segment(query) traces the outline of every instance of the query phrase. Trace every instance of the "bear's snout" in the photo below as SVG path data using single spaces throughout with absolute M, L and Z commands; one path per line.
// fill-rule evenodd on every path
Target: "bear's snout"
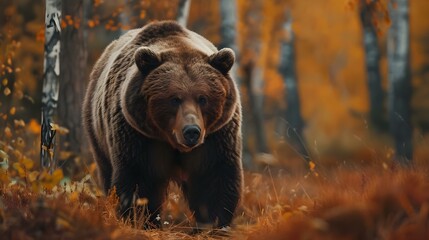
M 200 137 L 201 131 L 200 127 L 196 125 L 186 125 L 183 129 L 182 131 L 184 139 L 185 139 L 185 145 L 189 147 L 193 147 L 197 144 Z

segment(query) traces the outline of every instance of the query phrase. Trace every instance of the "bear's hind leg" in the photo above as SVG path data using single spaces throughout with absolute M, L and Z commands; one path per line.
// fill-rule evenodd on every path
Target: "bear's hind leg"
M 101 154 L 95 153 L 93 154 L 98 156 L 93 156 L 96 160 L 98 167 L 98 174 L 99 182 L 100 186 L 106 195 L 108 195 L 111 188 L 112 176 L 112 166 L 109 159 Z
M 98 182 L 104 193 L 104 194 L 108 195 L 110 190 L 112 186 L 111 184 L 112 182 L 112 165 L 109 158 L 103 153 L 97 143 L 92 139 L 91 140 L 91 146 L 93 150 L 93 157 L 95 160 L 97 164 L 98 170 Z

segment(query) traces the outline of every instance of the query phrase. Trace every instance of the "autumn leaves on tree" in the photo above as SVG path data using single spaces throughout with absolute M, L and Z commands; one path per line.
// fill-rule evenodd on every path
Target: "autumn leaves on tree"
M 363 116 L 377 131 L 385 132 L 392 122 L 397 121 L 388 133 L 404 140 L 396 140 L 396 148 L 402 148 L 403 152 L 396 150 L 401 157 L 410 158 L 410 149 L 404 149 L 404 145 L 412 147 L 410 134 L 413 129 L 425 129 L 425 103 L 422 99 L 426 88 L 421 85 L 424 81 L 424 50 L 415 38 L 411 38 L 410 59 L 418 65 L 412 65 L 408 82 L 413 79 L 414 92 L 400 93 L 390 82 L 398 67 L 387 67 L 387 59 L 398 54 L 390 54 L 398 43 L 386 43 L 394 38 L 395 10 L 400 12 L 401 2 L 392 2 L 390 10 L 388 1 L 376 0 L 371 1 L 353 0 L 330 4 L 333 17 L 320 19 L 322 8 L 313 9 L 310 15 L 303 16 L 304 2 L 286 1 L 273 2 L 263 1 L 250 4 L 243 1 L 236 1 L 236 11 L 229 5 L 225 9 L 236 13 L 235 23 L 225 28 L 223 22 L 232 22 L 225 17 L 233 14 L 222 15 L 222 3 L 194 1 L 190 2 L 188 27 L 200 31 L 220 47 L 226 38 L 221 33 L 225 29 L 234 35 L 237 48 L 237 76 L 241 79 L 243 100 L 254 95 L 254 105 L 261 105 L 262 109 L 243 107 L 247 111 L 244 133 L 248 135 L 246 146 L 253 154 L 257 152 L 273 152 L 275 142 L 273 122 L 288 123 L 282 112 L 289 108 L 288 92 L 292 92 L 293 86 L 283 88 L 283 76 L 278 69 L 281 65 L 281 42 L 279 37 L 283 22 L 279 17 L 289 9 L 293 20 L 292 29 L 295 33 L 295 61 L 297 85 L 303 130 L 302 139 L 311 136 L 305 143 L 310 151 L 315 148 L 312 138 L 322 136 L 317 131 L 331 132 L 334 137 L 338 135 L 337 121 L 346 122 L 353 130 Z M 97 53 L 91 49 L 99 49 L 107 43 L 107 39 L 112 39 L 128 29 L 140 26 L 154 19 L 175 19 L 179 9 L 179 1 L 133 1 L 115 3 L 103 1 L 82 4 L 74 3 L 77 7 L 63 5 L 61 25 L 63 37 L 62 56 L 67 52 L 76 53 L 76 58 L 69 57 L 62 60 L 75 69 L 83 69 L 92 63 Z M 1 28 L 9 28 L 13 39 L 7 40 L 7 35 L 2 36 L 6 52 L 16 52 L 16 57 L 3 54 L 1 97 L 3 112 L 22 114 L 21 108 L 10 103 L 13 96 L 19 97 L 37 114 L 40 91 L 35 85 L 36 81 L 32 73 L 41 75 L 43 68 L 40 56 L 43 47 L 36 48 L 44 38 L 43 26 L 35 24 L 37 18 L 41 24 L 44 19 L 32 12 L 38 9 L 25 8 L 24 20 L 33 21 L 23 30 L 8 27 L 12 22 L 4 22 Z M 64 80 L 60 85 L 58 116 L 58 124 L 70 130 L 58 143 L 64 144 L 62 157 L 76 158 L 74 152 L 82 150 L 80 146 L 78 115 L 74 109 L 79 108 L 79 89 L 85 88 L 87 71 L 75 71 L 60 64 Z M 348 25 L 360 32 L 360 49 L 347 45 L 346 50 L 336 53 L 332 46 L 348 40 L 338 34 L 344 24 L 324 23 L 341 14 L 350 18 L 355 18 L 356 22 L 347 21 Z M 311 27 L 307 25 L 310 21 L 321 25 L 311 36 L 323 37 L 326 45 L 325 49 L 311 51 L 315 43 L 309 36 Z M 405 117 L 408 111 L 393 110 L 393 100 L 402 97 L 406 105 L 413 107 L 412 117 Z M 348 116 L 346 111 L 329 109 L 324 106 L 330 101 L 339 110 L 342 102 L 359 115 Z M 251 85 L 255 91 L 246 91 L 246 66 L 248 62 L 254 62 L 249 74 L 254 80 Z M 5 12 L 4 16 L 11 19 L 18 9 L 6 1 L 1 3 Z M 414 21 L 408 31 L 423 32 L 425 21 Z M 347 61 L 354 59 L 363 55 L 363 70 L 358 66 L 352 69 Z M 334 68 L 330 76 L 325 76 L 325 69 L 334 64 L 329 58 L 342 63 L 339 68 Z M 323 34 L 323 26 L 328 24 L 334 33 L 330 35 Z M 408 8 L 415 14 L 422 15 L 415 6 L 421 3 L 416 3 Z M 14 58 L 25 58 L 26 60 L 17 65 Z M 353 4 L 352 11 L 348 11 L 343 5 Z M 316 108 L 326 112 L 329 116 L 317 113 Z M 13 20 L 14 26 L 21 26 L 19 20 Z M 257 26 L 259 22 L 265 26 L 260 31 Z M 84 79 L 69 83 L 67 79 Z M 33 100 L 29 95 L 35 96 L 36 105 L 32 105 Z M 39 40 L 30 43 L 29 36 Z M 399 89 L 412 89 L 402 84 Z M 394 132 L 399 129 L 408 129 L 401 133 Z M 321 125 L 315 131 L 315 122 Z M 64 109 L 61 105 L 69 106 L 70 110 Z M 424 32 L 418 37 L 424 40 Z M 354 75 L 360 80 L 351 80 Z M 320 20 L 314 22 L 313 15 Z M 235 1 L 225 1 L 230 5 Z M 314 97 L 309 98 L 309 91 Z M 318 104 L 315 99 L 322 99 Z M 101 36 L 95 39 L 94 34 Z M 418 124 L 411 128 L 412 123 Z M 361 89 L 365 84 L 367 89 Z M 410 101 L 411 97 L 417 100 Z

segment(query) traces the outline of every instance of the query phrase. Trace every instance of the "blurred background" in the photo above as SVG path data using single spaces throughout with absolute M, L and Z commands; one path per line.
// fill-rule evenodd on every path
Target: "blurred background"
M 257 0 L 253 1 L 239 0 L 122 0 L 118 1 L 88 0 L 62 0 L 60 79 L 60 88 L 56 121 L 60 127 L 57 158 L 68 173 L 74 176 L 81 166 L 90 163 L 89 150 L 84 138 L 80 120 L 81 106 L 91 67 L 108 44 L 130 29 L 141 27 L 150 22 L 160 20 L 179 20 L 190 29 L 212 41 L 218 48 L 229 47 L 235 49 L 237 57 L 236 68 L 232 72 L 240 88 L 243 105 L 244 164 L 246 169 L 256 171 L 270 165 L 292 172 L 304 171 L 308 168 L 350 167 L 380 164 L 384 166 L 396 162 L 403 164 L 426 162 L 429 158 L 429 28 L 428 0 L 333 0 Z M 37 156 L 40 144 L 40 126 L 45 30 L 45 2 L 41 0 L 0 0 L 0 141 L 12 141 L 15 145 L 23 144 Z M 15 133 L 17 124 L 25 125 L 28 130 L 25 139 L 18 139 Z

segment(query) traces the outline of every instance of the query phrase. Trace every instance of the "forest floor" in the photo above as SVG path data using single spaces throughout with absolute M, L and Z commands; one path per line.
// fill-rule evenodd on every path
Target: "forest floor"
M 243 197 L 231 229 L 226 232 L 213 232 L 208 229 L 196 234 L 192 234 L 192 215 L 187 208 L 184 200 L 176 186 L 171 185 L 163 213 L 160 218 L 162 229 L 152 230 L 143 230 L 144 219 L 132 222 L 124 222 L 117 219 L 115 211 L 118 200 L 114 194 L 107 197 L 103 196 L 95 185 L 94 174 L 95 165 L 91 164 L 80 171 L 79 177 L 72 180 L 65 179 L 61 170 L 57 170 L 51 174 L 39 170 L 35 161 L 38 151 L 37 147 L 25 146 L 25 138 L 15 137 L 20 133 L 14 132 L 7 141 L 0 141 L 0 239 L 199 239 L 222 238 L 245 239 L 396 239 L 429 239 L 429 165 L 422 161 L 411 168 L 403 169 L 386 160 L 372 164 L 352 167 L 344 165 L 324 169 L 320 166 L 312 163 L 306 172 L 298 174 L 276 167 L 266 167 L 257 172 L 246 172 Z M 147 202 L 139 201 L 143 206 Z

